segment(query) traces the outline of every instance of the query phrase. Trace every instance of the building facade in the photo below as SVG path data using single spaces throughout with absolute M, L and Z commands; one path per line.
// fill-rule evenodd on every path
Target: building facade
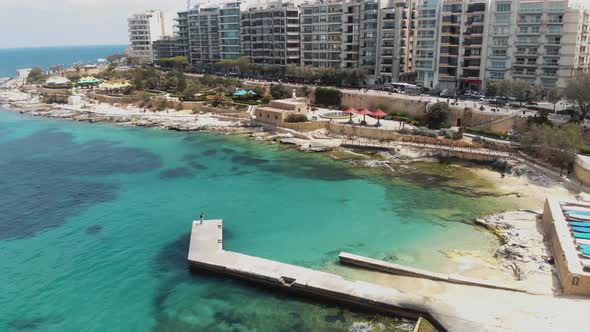
M 459 91 L 485 89 L 486 83 L 507 78 L 526 80 L 531 85 L 564 87 L 567 80 L 580 71 L 590 71 L 590 12 L 573 8 L 565 0 L 309 0 L 297 6 L 286 0 L 273 0 L 261 6 L 240 10 L 240 1 L 227 1 L 206 6 L 197 6 L 185 12 L 177 13 L 177 44 L 174 50 L 187 55 L 194 70 L 205 69 L 215 62 L 247 56 L 254 64 L 279 65 L 297 65 L 321 68 L 363 68 L 368 74 L 367 84 L 378 86 L 400 81 L 413 83 L 433 89 Z
M 408 0 L 391 0 L 387 1 L 382 1 L 379 14 L 378 27 L 378 36 L 377 67 L 376 72 L 378 85 L 385 85 L 389 83 L 403 81 L 415 81 L 415 77 L 411 79 L 404 78 L 404 74 L 409 74 L 413 72 L 413 58 L 415 15 L 414 1 Z
M 414 58 L 414 70 L 416 73 L 416 83 L 427 88 L 435 88 L 438 83 L 438 49 L 440 13 L 441 8 L 438 0 L 418 0 L 416 6 L 415 29 L 414 39 L 415 41 L 413 60 Z
M 153 62 L 154 58 L 153 46 L 153 42 L 168 36 L 172 36 L 172 26 L 171 22 L 167 20 L 165 14 L 159 10 L 150 10 L 143 13 L 135 14 L 128 18 L 129 47 L 128 54 L 130 56 L 138 59 L 143 62 Z
M 180 39 L 176 37 L 164 37 L 164 38 L 154 41 L 152 45 L 153 49 L 154 56 L 154 60 L 177 57 L 180 56 L 185 56 L 185 51 L 183 46 L 184 45 L 180 43 Z
M 438 89 L 457 90 L 473 89 L 478 91 L 482 88 L 485 72 L 482 62 L 484 51 L 485 20 L 487 4 L 485 0 L 445 0 L 442 5 L 440 24 L 440 31 L 438 61 L 438 77 L 435 81 Z
M 587 31 L 588 17 L 585 11 L 570 7 L 568 1 L 543 0 L 531 1 L 520 1 L 492 0 L 491 5 L 490 34 L 488 42 L 488 54 L 486 64 L 486 76 L 490 82 L 507 78 L 523 80 L 532 85 L 540 85 L 546 88 L 564 88 L 569 80 L 579 71 L 587 70 L 589 49 L 586 47 L 588 38 Z
M 257 64 L 280 65 L 300 65 L 299 13 L 299 9 L 292 3 L 280 1 L 274 1 L 262 7 L 253 7 L 241 13 L 241 54 L 249 58 L 252 63 Z

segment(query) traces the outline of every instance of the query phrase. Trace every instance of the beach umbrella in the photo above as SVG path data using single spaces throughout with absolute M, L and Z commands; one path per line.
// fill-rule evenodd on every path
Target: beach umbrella
M 357 112 L 356 109 L 352 108 L 349 108 L 345 110 L 342 112 L 349 114 L 350 114 L 350 118 L 349 122 L 353 123 L 352 122 L 352 115 L 356 113 Z
M 360 115 L 363 115 L 363 122 L 367 122 L 365 121 L 366 119 L 366 115 L 371 115 L 372 113 L 372 112 L 365 108 L 362 109 L 357 111 L 356 113 Z
M 378 109 L 371 113 L 372 116 L 377 118 L 378 119 L 377 126 L 380 126 L 380 118 L 381 118 L 387 115 L 388 114 L 384 112 L 380 109 Z

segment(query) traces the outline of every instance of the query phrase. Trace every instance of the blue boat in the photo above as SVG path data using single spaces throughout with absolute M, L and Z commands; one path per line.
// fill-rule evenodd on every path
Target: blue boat
M 584 233 L 574 232 L 573 234 L 574 238 L 579 239 L 586 239 L 590 240 L 590 233 Z
M 566 209 L 565 214 L 569 215 L 573 214 L 577 214 L 586 216 L 590 216 L 590 211 L 577 211 L 567 210 Z
M 590 250 L 590 244 L 580 244 L 579 246 L 581 250 Z
M 581 250 L 583 255 L 587 257 L 590 256 L 590 249 L 583 249 Z
M 579 222 L 573 221 L 568 223 L 570 224 L 568 225 L 575 227 L 589 227 L 590 229 L 590 222 Z
M 584 227 L 571 227 L 572 229 L 572 231 L 582 233 L 589 233 L 590 235 L 590 228 Z

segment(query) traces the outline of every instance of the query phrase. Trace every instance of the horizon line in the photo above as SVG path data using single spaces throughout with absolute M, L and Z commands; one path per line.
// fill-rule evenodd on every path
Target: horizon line
M 75 44 L 53 45 L 32 46 L 12 47 L 0 47 L 0 50 L 8 50 L 25 49 L 46 48 L 50 48 L 71 47 L 83 47 L 104 46 L 127 46 L 129 45 L 125 43 L 121 44 L 114 43 L 116 44 Z

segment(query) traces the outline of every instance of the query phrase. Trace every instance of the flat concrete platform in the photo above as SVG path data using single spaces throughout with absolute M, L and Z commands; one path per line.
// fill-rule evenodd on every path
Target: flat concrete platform
M 402 265 L 352 254 L 351 253 L 341 252 L 339 258 L 340 263 L 347 264 L 367 269 L 391 274 L 445 282 L 463 285 L 470 286 L 521 292 L 527 292 L 527 290 L 494 283 L 487 281 L 463 276 L 455 274 L 446 274 L 428 271 L 420 269 L 404 266 Z
M 433 298 L 402 292 L 393 288 L 381 286 L 361 281 L 353 281 L 347 280 L 340 276 L 297 266 L 223 250 L 223 243 L 222 232 L 223 224 L 222 220 L 208 220 L 201 224 L 197 221 L 193 222 L 188 257 L 189 264 L 192 270 L 202 270 L 219 273 L 274 287 L 280 288 L 303 295 L 313 296 L 338 303 L 355 306 L 360 306 L 371 310 L 411 318 L 425 317 L 441 331 L 497 331 L 506 330 L 500 327 L 471 320 L 467 313 L 458 312 L 451 306 L 444 302 Z

